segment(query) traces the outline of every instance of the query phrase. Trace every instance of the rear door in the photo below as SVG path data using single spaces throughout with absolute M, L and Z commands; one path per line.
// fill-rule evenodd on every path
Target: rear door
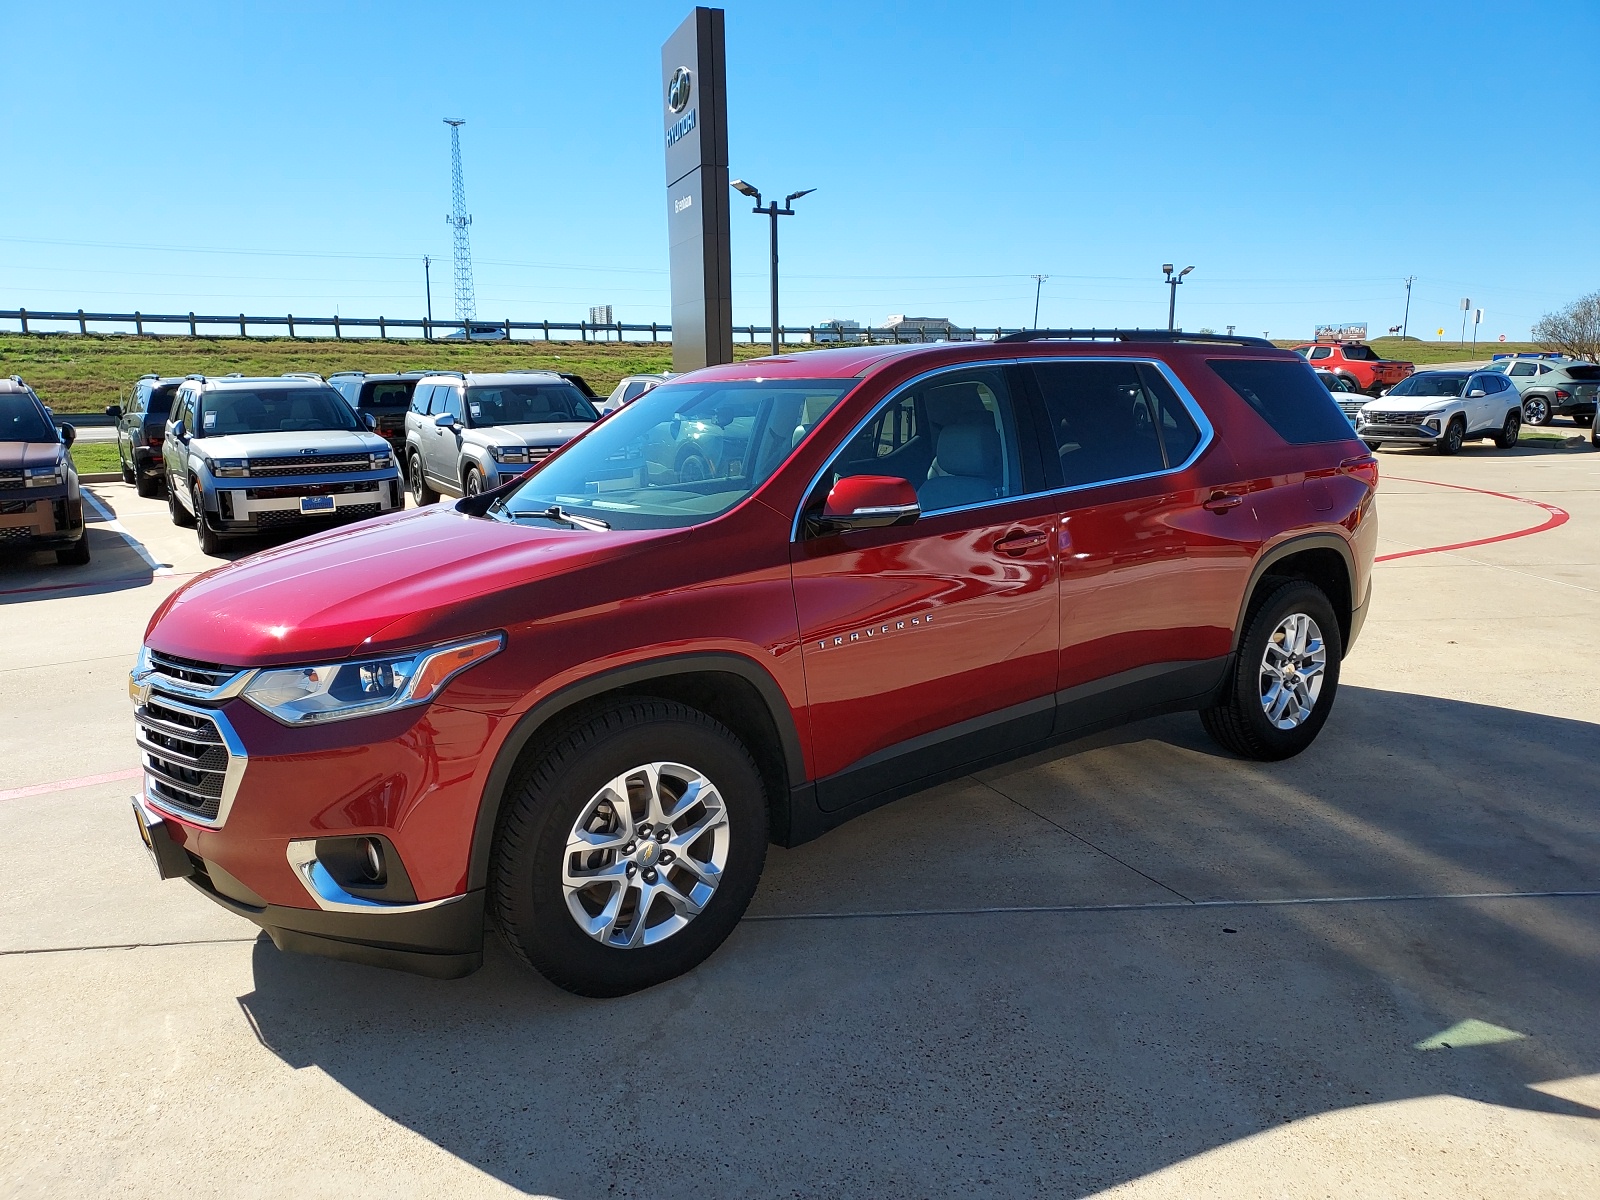
M 806 505 L 817 508 L 836 479 L 861 474 L 898 476 L 914 484 L 924 513 L 910 526 L 839 533 L 797 533 L 792 560 L 820 804 L 831 811 L 981 757 L 1044 740 L 1052 726 L 1057 650 L 1058 600 L 1054 548 L 1057 498 L 1045 494 L 1033 420 L 1015 386 L 1014 370 L 996 366 L 943 371 L 907 386 L 883 402 L 823 471 Z
M 1133 710 L 1198 694 L 1219 679 L 1258 539 L 1256 522 L 1244 497 L 1249 487 L 1202 411 L 1167 368 L 1156 362 L 1122 359 L 1059 359 L 1030 365 L 1046 422 L 1045 467 L 1061 491 L 1059 711 L 1057 733 Z

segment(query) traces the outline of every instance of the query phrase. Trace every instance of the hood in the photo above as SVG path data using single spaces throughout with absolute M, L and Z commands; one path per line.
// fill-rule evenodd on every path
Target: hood
M 447 504 L 374 519 L 245 558 L 192 580 L 156 610 L 146 630 L 146 642 L 157 650 L 202 661 L 249 667 L 342 658 L 359 648 L 402 649 L 503 627 L 505 612 L 515 612 L 517 621 L 536 619 L 565 608 L 565 589 L 542 589 L 538 586 L 594 562 L 616 560 L 646 546 L 680 536 L 682 531 L 592 531 L 516 524 L 466 516 Z
M 27 467 L 44 467 L 56 462 L 63 452 L 63 444 L 59 442 L 30 442 L 0 441 L 0 468 L 15 469 Z
M 472 428 L 464 433 L 464 440 L 487 446 L 515 447 L 558 448 L 587 430 L 594 423 L 587 421 L 534 423 Z
M 349 453 L 353 455 L 386 452 L 391 447 L 380 437 L 370 432 L 322 431 L 266 432 L 191 438 L 190 449 L 213 458 L 236 458 L 293 457 L 304 451 L 320 454 Z
M 1462 397 L 1395 396 L 1389 393 L 1363 404 L 1363 411 L 1369 410 L 1387 412 L 1430 412 L 1444 409 L 1461 401 Z

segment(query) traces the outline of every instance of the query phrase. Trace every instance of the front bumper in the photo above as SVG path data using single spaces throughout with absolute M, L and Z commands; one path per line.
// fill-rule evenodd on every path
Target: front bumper
M 54 494 L 39 495 L 39 490 L 30 492 L 8 489 L 0 495 L 0 547 L 25 548 L 63 548 L 77 543 L 85 533 L 81 498 L 58 486 L 50 489 L 39 489 Z
M 1421 445 L 1432 445 L 1440 439 L 1445 423 L 1441 418 L 1439 431 L 1422 424 L 1401 424 L 1379 423 L 1356 424 L 1356 435 L 1366 441 L 1389 443 L 1405 443 Z
M 251 535 L 289 527 L 304 529 L 362 519 L 393 511 L 404 506 L 404 489 L 397 470 L 384 475 L 318 480 L 273 479 L 258 481 L 243 479 L 217 479 L 206 492 L 207 520 L 219 534 Z M 310 512 L 302 512 L 302 498 L 325 497 L 332 499 L 333 509 Z

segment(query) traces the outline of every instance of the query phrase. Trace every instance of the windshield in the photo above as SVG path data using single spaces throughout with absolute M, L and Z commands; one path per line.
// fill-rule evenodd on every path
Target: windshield
M 1428 372 L 1409 376 L 1391 389 L 1388 395 L 1427 398 L 1438 398 L 1455 397 L 1461 395 L 1468 376 L 1463 374 Z
M 578 389 L 570 383 L 524 383 L 470 386 L 467 390 L 469 424 L 473 427 L 488 427 L 527 424 L 594 421 L 600 415 Z
M 853 379 L 674 382 L 656 387 L 597 426 L 495 506 L 499 514 L 525 518 L 553 507 L 596 518 L 622 529 L 677 528 L 698 524 L 733 507 L 775 472 L 804 437 L 858 381 Z
M 293 388 L 249 389 L 221 389 L 207 393 L 202 400 L 199 436 L 206 437 L 271 432 L 358 431 L 363 428 L 346 402 L 334 388 L 325 385 Z
M 0 395 L 0 442 L 51 442 L 60 440 L 55 428 L 31 397 L 25 394 L 11 393 Z

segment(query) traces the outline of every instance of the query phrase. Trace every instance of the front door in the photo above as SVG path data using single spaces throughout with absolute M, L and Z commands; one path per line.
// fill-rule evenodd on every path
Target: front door
M 1058 601 L 1053 546 L 1057 517 L 1054 499 L 1044 496 L 1032 416 L 1019 410 L 1007 368 L 946 371 L 900 391 L 838 452 L 806 505 L 811 511 L 840 477 L 864 474 L 902 477 L 915 485 L 923 514 L 910 526 L 809 536 L 803 527 L 793 552 L 792 571 L 806 676 L 819 804 L 832 811 L 973 760 L 1045 739 L 1051 729 L 1056 670 Z
M 465 419 L 460 387 L 452 385 L 436 385 L 430 410 L 433 417 L 448 412 L 456 418 L 457 425 L 454 429 L 432 425 L 426 437 L 427 455 L 426 464 L 430 475 L 454 489 L 459 489 L 459 458 L 460 434 Z
M 1220 679 L 1258 539 L 1245 481 L 1196 404 L 1185 404 L 1169 376 L 1153 361 L 1064 359 L 1030 366 L 1047 424 L 1045 461 L 1054 485 L 1067 489 L 1059 501 L 1063 514 L 1059 537 L 1061 609 L 1058 733 L 1200 693 Z

